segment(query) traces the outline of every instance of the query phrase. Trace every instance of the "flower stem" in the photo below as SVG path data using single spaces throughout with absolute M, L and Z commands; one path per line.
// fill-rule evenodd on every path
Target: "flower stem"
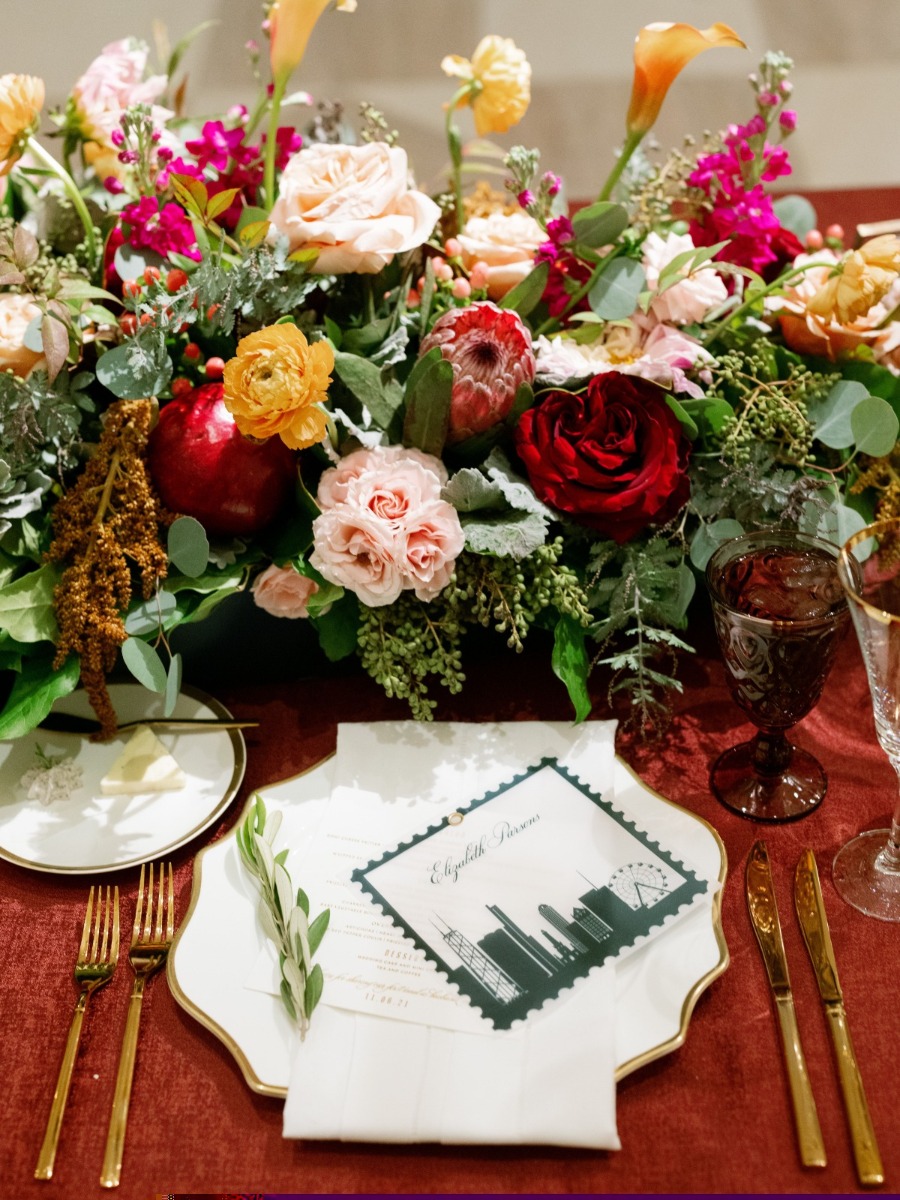
M 98 249 L 96 231 L 84 200 L 72 177 L 32 135 L 27 140 L 27 148 L 34 157 L 60 180 L 80 219 L 84 228 L 86 246 L 91 263 L 96 264 L 98 257 Z
M 270 212 L 275 202 L 275 160 L 277 149 L 277 134 L 280 109 L 288 77 L 274 79 L 269 118 L 268 132 L 265 149 L 264 184 L 265 202 Z
M 617 160 L 598 197 L 601 201 L 609 198 L 623 171 L 643 137 L 644 132 L 632 131 L 627 134 L 625 142 Z
M 455 230 L 457 236 L 463 232 L 465 220 L 462 185 L 462 155 L 459 131 L 453 120 L 453 115 L 456 108 L 472 91 L 472 84 L 467 82 L 453 96 L 447 106 L 445 129 L 451 161 L 451 174 L 454 192 L 454 200 L 456 217 Z

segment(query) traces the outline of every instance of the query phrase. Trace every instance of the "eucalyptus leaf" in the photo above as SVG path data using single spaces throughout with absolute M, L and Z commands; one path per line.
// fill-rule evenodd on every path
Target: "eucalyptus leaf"
M 169 527 L 167 542 L 167 550 L 169 559 L 181 573 L 191 578 L 198 578 L 205 572 L 209 559 L 209 543 L 205 530 L 199 521 L 189 516 L 180 516 Z
M 876 396 L 867 396 L 856 405 L 850 415 L 850 425 L 857 451 L 873 457 L 880 457 L 890 454 L 895 447 L 900 426 L 900 420 L 888 402 Z
M 703 571 L 712 555 L 722 542 L 731 538 L 739 536 L 744 532 L 744 528 L 739 521 L 731 519 L 722 519 L 701 525 L 695 533 L 690 546 L 690 559 L 692 563 L 699 571 Z
M 816 438 L 825 445 L 833 449 L 846 449 L 852 446 L 855 440 L 850 418 L 856 406 L 868 397 L 868 391 L 862 383 L 843 379 L 838 381 L 822 401 L 809 407 L 809 419 L 813 427 Z
M 546 287 L 549 276 L 549 263 L 541 262 L 536 266 L 500 300 L 500 307 L 514 310 L 522 317 L 528 316 L 537 306 L 540 302 Z
M 177 601 L 175 595 L 161 588 L 156 595 L 145 601 L 141 601 L 130 607 L 124 621 L 126 633 L 135 636 L 155 634 L 161 626 L 165 627 L 166 617 L 175 612 L 177 608 Z
M 817 220 L 816 210 L 810 201 L 806 197 L 796 194 L 790 194 L 778 197 L 773 202 L 773 210 L 781 225 L 793 233 L 802 243 L 810 231 L 816 228 Z
M 572 218 L 572 223 L 576 240 L 583 245 L 595 249 L 613 243 L 627 227 L 629 219 L 627 211 L 622 205 L 608 201 L 598 201 L 577 211 Z
M 593 284 L 588 294 L 588 301 L 593 312 L 605 320 L 619 320 L 631 316 L 637 308 L 640 295 L 646 286 L 646 278 L 641 263 L 632 258 L 615 258 L 604 270 Z
M 183 669 L 182 657 L 180 653 L 174 653 L 170 660 L 166 680 L 164 715 L 169 718 L 173 713 L 181 688 Z
M 105 352 L 99 360 L 96 369 L 96 377 L 101 384 L 119 398 L 136 399 L 157 395 L 167 386 L 172 374 L 172 364 L 163 344 L 155 346 L 151 353 L 131 340 Z
M 145 641 L 136 637 L 128 637 L 121 647 L 122 658 L 125 665 L 138 682 L 150 690 L 159 693 L 165 693 L 167 686 L 167 674 L 166 669 L 157 651 Z

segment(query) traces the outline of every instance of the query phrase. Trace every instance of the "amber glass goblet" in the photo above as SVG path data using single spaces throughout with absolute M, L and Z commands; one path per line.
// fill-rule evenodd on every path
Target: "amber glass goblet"
M 839 547 L 802 533 L 780 530 L 765 530 L 742 535 L 721 544 L 708 562 L 706 579 L 712 602 L 715 626 L 732 697 L 759 729 L 753 738 L 722 753 L 711 766 L 710 789 L 723 804 L 741 815 L 761 821 L 782 822 L 805 816 L 820 804 L 828 787 L 826 774 L 816 757 L 788 742 L 785 732 L 807 715 L 819 699 L 839 641 L 848 624 L 847 604 L 837 573 Z
M 895 770 L 900 776 L 900 518 L 873 523 L 850 538 L 842 548 L 838 568 L 861 647 L 873 703 L 877 739 Z M 837 890 L 844 900 L 865 914 L 889 921 L 900 921 L 900 803 L 895 806 L 891 827 L 860 833 L 839 851 L 833 863 L 833 879 Z

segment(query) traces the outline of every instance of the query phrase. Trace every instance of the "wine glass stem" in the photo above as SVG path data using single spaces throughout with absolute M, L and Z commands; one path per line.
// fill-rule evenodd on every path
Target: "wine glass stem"
M 788 765 L 791 758 L 792 748 L 782 731 L 760 730 L 751 741 L 754 769 L 760 774 L 770 776 L 780 775 Z
M 883 869 L 894 872 L 900 873 L 900 800 L 899 798 L 893 816 L 888 840 L 879 856 L 879 861 Z M 898 776 L 898 782 L 900 782 L 900 759 L 896 760 L 892 759 L 892 764 Z

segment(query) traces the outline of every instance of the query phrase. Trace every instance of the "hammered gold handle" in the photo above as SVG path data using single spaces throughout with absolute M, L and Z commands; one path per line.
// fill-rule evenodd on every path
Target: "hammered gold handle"
M 790 995 L 778 995 L 775 1000 L 780 1023 L 801 1159 L 805 1166 L 824 1167 L 827 1162 L 823 1140 L 814 1098 L 799 1035 L 793 1001 Z
M 135 980 L 129 1004 L 116 1082 L 100 1182 L 103 1187 L 111 1188 L 119 1185 L 122 1165 L 125 1136 L 133 1077 L 145 979 L 139 975 Z
M 858 1177 L 861 1183 L 868 1185 L 881 1185 L 884 1181 L 883 1167 L 858 1066 L 853 1048 L 845 1013 L 842 1005 L 827 1005 L 826 1009 L 835 1050 L 845 1110 L 850 1131 Z
M 52 1178 L 55 1159 L 63 1118 L 71 1083 L 74 1065 L 77 1056 L 88 993 L 83 993 L 79 997 L 75 1007 L 56 1086 L 46 1129 L 34 1175 L 35 1179 L 48 1180 Z

